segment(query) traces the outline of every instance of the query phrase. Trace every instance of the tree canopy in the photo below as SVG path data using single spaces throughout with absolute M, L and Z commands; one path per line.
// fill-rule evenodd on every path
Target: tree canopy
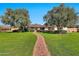
M 16 10 L 9 8 L 7 8 L 4 15 L 1 16 L 1 21 L 5 24 L 7 24 L 13 26 L 18 27 L 22 29 L 29 24 L 30 24 L 29 13 L 28 15 L 28 10 L 24 9 L 25 8 L 21 9 L 14 9 Z
M 75 24 L 77 19 L 77 15 L 74 9 L 75 8 L 66 7 L 63 3 L 61 4 L 60 5 L 60 6 L 55 7 L 51 10 L 47 12 L 47 13 L 44 17 L 44 21 L 48 24 L 52 26 L 52 25 L 56 25 L 59 31 L 60 28 L 74 26 Z

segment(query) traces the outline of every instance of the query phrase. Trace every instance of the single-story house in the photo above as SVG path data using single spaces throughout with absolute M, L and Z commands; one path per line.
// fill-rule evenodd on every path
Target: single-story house
M 11 30 L 11 27 L 9 26 L 1 26 L 0 28 L 0 32 L 7 32 Z
M 57 27 L 55 26 L 48 26 L 37 24 L 32 24 L 28 26 L 28 29 L 31 31 L 38 31 L 42 32 L 47 31 L 53 31 L 57 30 Z M 78 32 L 78 28 L 74 27 L 70 27 L 66 28 L 68 27 L 63 27 L 62 31 L 63 30 L 64 30 L 68 32 Z
M 68 27 L 70 28 L 64 27 L 63 30 L 65 30 L 69 33 L 74 32 L 78 32 L 78 28 L 74 27 Z
M 0 28 L 0 32 L 11 32 L 18 31 L 20 29 L 16 27 L 6 26 L 1 26 Z
M 57 29 L 57 27 L 55 26 L 49 26 L 38 24 L 31 24 L 25 27 L 29 29 L 28 30 L 33 32 L 34 31 L 43 32 L 48 31 L 52 32 L 50 31 L 56 31 Z M 4 26 L 3 26 L 0 28 L 0 32 L 9 32 L 7 31 L 15 32 L 19 30 L 19 28 L 17 27 Z M 75 27 L 70 27 L 66 28 L 68 27 L 63 27 L 62 31 L 63 30 L 66 30 L 68 32 L 79 32 L 79 28 Z
M 41 32 L 48 31 L 52 31 L 57 30 L 57 27 L 49 26 L 38 24 L 32 24 L 28 26 L 29 31 L 36 31 Z

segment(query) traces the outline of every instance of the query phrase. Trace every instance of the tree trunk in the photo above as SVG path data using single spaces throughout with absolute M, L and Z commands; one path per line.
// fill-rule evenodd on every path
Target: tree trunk
M 62 30 L 63 32 L 62 28 L 64 27 L 60 26 L 57 26 L 58 33 L 61 34 L 62 34 Z

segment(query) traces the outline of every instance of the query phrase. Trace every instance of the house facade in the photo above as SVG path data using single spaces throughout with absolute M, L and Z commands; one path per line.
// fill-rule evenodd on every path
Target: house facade
M 29 31 L 34 32 L 34 31 L 41 32 L 47 32 L 56 31 L 57 29 L 57 27 L 55 26 L 49 26 L 38 24 L 31 24 L 25 27 L 28 28 Z M 11 31 L 12 32 L 20 30 L 19 29 L 19 28 L 7 26 L 2 26 L 0 30 L 0 32 L 6 32 Z M 64 30 L 68 32 L 68 33 L 73 32 L 79 32 L 79 28 L 75 27 L 74 28 L 72 27 L 66 28 L 68 27 L 63 27 L 62 31 L 63 30 Z
M 50 31 L 48 32 L 52 31 L 56 31 L 57 29 L 57 27 L 55 26 L 48 26 L 37 24 L 32 24 L 28 26 L 29 30 L 30 31 L 34 31 L 41 32 Z M 64 30 L 68 32 L 68 33 L 73 32 L 78 32 L 78 28 L 74 27 L 70 28 L 64 27 L 61 29 Z
M 53 30 L 52 26 L 48 26 L 37 24 L 32 24 L 28 26 L 29 31 L 36 31 L 40 32 L 47 31 L 52 31 Z
M 0 31 L 1 32 L 9 32 L 11 29 L 11 27 L 9 26 L 1 26 Z
M 70 28 L 64 27 L 63 30 L 65 30 L 69 33 L 74 32 L 78 32 L 78 28 L 74 27 L 68 27 Z
M 28 26 L 28 29 L 31 31 L 44 32 L 48 31 L 48 32 L 57 30 L 57 27 L 53 26 L 49 26 L 38 24 L 32 24 Z

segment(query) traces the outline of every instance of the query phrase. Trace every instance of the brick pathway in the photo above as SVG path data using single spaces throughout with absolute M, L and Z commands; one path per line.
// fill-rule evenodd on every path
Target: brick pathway
M 33 56 L 50 56 L 50 54 L 48 50 L 44 39 L 43 36 L 42 36 L 39 34 L 35 32 L 33 33 L 37 36 L 37 40 L 35 44 L 33 52 Z

